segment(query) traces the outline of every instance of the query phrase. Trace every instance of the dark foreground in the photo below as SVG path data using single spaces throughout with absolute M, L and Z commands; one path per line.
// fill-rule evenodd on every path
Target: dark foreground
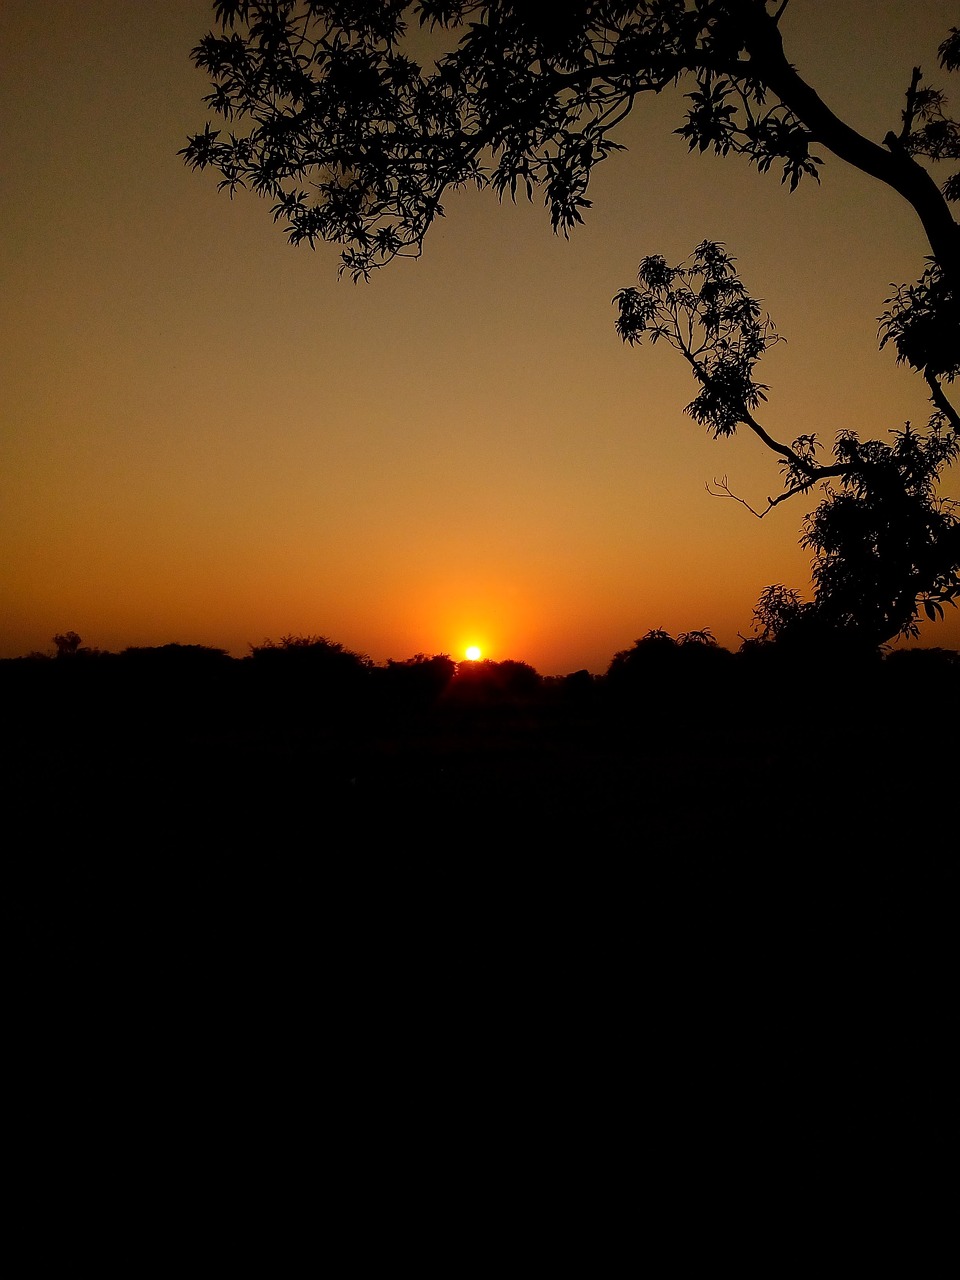
M 844 897 L 878 921 L 893 907 L 907 930 L 955 898 L 960 667 L 934 650 L 926 660 L 858 666 L 785 662 L 650 673 L 620 688 L 584 675 L 508 689 L 451 682 L 440 688 L 371 681 L 344 683 L 305 668 L 171 660 L 137 667 L 99 660 L 0 663 L 5 711 L 5 765 L 9 842 L 5 873 L 25 903 L 88 900 L 88 911 L 125 894 L 142 906 L 212 894 L 297 912 L 317 898 L 389 917 L 392 926 L 428 911 L 448 919 L 487 901 L 502 912 L 581 913 L 581 924 L 608 919 L 631 931 L 659 892 L 739 913 L 742 904 L 763 903 L 757 923 Z
M 340 673 L 235 661 L 202 664 L 186 650 L 149 665 L 100 660 L 0 663 L 6 781 L 22 857 L 59 856 L 79 847 L 92 856 L 380 856 L 426 854 L 463 858 L 642 855 L 653 862 L 680 852 L 765 859 L 936 854 L 951 849 L 950 814 L 955 807 L 960 716 L 960 664 L 935 650 L 922 660 L 856 666 L 789 662 L 647 671 L 618 686 L 585 675 L 499 688 L 457 678 L 438 687 L 377 677 L 423 675 L 423 669 Z
M 639 686 L 614 698 L 596 681 L 557 682 L 521 696 L 369 699 L 294 682 L 249 680 L 238 664 L 213 679 L 128 679 L 51 663 L 6 667 L 4 900 L 12 953 L 13 1108 L 28 1133 L 20 1164 L 45 1189 L 60 1166 L 95 1148 L 122 1169 L 177 1167 L 178 1189 L 199 1207 L 210 1193 L 204 1170 L 223 1158 L 262 1169 L 303 1136 L 316 1174 L 284 1182 L 285 1205 L 300 1213 L 323 1178 L 329 1211 L 366 1239 L 369 1204 L 398 1241 L 409 1240 L 410 1215 L 390 1210 L 416 1159 L 454 1174 L 425 1181 L 438 1213 L 470 1236 L 461 1190 L 495 1164 L 497 1193 L 526 1214 L 564 1168 L 582 1213 L 624 1216 L 638 1200 L 667 1219 L 737 1175 L 747 1179 L 754 1223 L 814 1194 L 822 1212 L 850 1217 L 850 1183 L 914 1189 L 935 1217 L 950 1185 L 938 1173 L 956 1136 L 952 1078 L 957 906 L 957 687 L 955 678 L 776 672 L 770 681 Z M 116 1200 L 137 1214 L 135 1183 Z

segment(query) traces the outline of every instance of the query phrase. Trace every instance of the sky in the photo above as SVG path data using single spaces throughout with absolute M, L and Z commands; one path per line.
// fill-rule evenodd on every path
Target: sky
M 208 0 L 2 0 L 0 21 L 0 658 L 50 649 L 53 634 L 73 629 L 91 646 L 116 651 L 132 645 L 207 644 L 241 656 L 266 638 L 319 634 L 380 661 L 479 647 L 487 658 L 525 660 L 543 674 L 605 670 L 614 654 L 654 627 L 677 634 L 706 627 L 731 650 L 752 633 L 752 610 L 763 587 L 782 582 L 810 596 L 809 554 L 798 544 L 804 500 L 782 504 L 762 520 L 705 489 L 717 477 L 756 507 L 778 490 L 776 460 L 751 435 L 717 443 L 682 411 L 696 393 L 680 357 L 665 348 L 626 348 L 616 335 L 614 297 L 649 253 L 681 260 L 705 237 L 723 242 L 787 340 L 767 354 L 758 372 L 771 389 L 761 422 L 779 440 L 853 427 L 869 438 L 930 416 L 922 382 L 877 348 L 877 321 L 892 285 L 918 278 L 927 247 L 913 214 L 897 196 L 826 155 L 822 186 L 805 183 L 794 193 L 736 159 L 693 156 L 672 132 L 683 120 L 677 93 L 641 101 L 618 138 L 629 148 L 595 169 L 585 227 L 557 238 L 541 202 L 500 205 L 492 192 L 450 195 L 419 260 L 396 262 L 359 286 L 338 277 L 337 247 L 291 248 L 261 198 L 217 194 L 215 174 L 189 172 L 176 152 L 205 124 L 207 83 L 188 55 L 214 21 Z M 875 140 L 896 127 L 913 65 L 950 90 L 936 63 L 937 46 L 957 19 L 955 0 L 792 0 L 781 24 L 789 57 L 840 116 Z M 960 649 L 960 610 L 922 629 L 920 643 Z

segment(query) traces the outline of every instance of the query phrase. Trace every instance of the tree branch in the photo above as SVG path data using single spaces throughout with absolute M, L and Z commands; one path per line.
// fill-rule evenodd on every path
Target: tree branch
M 767 447 L 781 455 L 804 471 L 812 475 L 815 464 L 810 463 L 799 455 L 794 449 L 777 441 L 767 433 L 763 427 L 755 420 L 748 410 L 744 407 L 742 411 L 743 415 L 741 421 L 758 436 Z
M 768 506 L 763 511 L 759 512 L 755 509 L 744 499 L 733 493 L 729 488 L 726 475 L 720 479 L 714 478 L 713 484 L 715 488 L 711 488 L 710 484 L 705 484 L 705 488 L 710 496 L 732 499 L 742 505 L 757 518 L 761 519 L 771 509 L 772 501 L 768 498 Z
M 705 484 L 705 489 L 711 496 L 729 498 L 741 504 L 757 518 L 761 519 L 779 504 L 801 493 L 809 492 L 817 479 L 843 475 L 851 469 L 846 466 L 837 466 L 828 468 L 818 468 L 817 478 L 793 485 L 775 498 L 767 496 L 767 505 L 762 511 L 758 511 L 742 498 L 731 491 L 725 474 L 721 479 L 714 478 L 713 484 L 715 488 L 711 488 L 709 484 Z
M 920 67 L 914 67 L 910 84 L 906 93 L 906 105 L 902 114 L 903 126 L 899 137 L 900 143 L 905 144 L 911 133 L 916 113 L 916 102 L 917 92 L 922 76 Z
M 928 172 L 909 155 L 900 139 L 892 132 L 888 133 L 882 147 L 860 134 L 835 115 L 788 61 L 784 52 L 781 34 L 771 16 L 749 0 L 729 0 L 729 6 L 741 20 L 745 36 L 745 44 L 756 74 L 818 139 L 839 158 L 896 190 L 915 210 L 923 226 L 934 255 L 955 291 L 960 293 L 960 229 L 936 183 Z
M 931 400 L 937 409 L 944 414 L 955 432 L 960 433 L 960 414 L 948 399 L 939 381 L 929 368 L 924 368 L 924 375 L 931 390 Z

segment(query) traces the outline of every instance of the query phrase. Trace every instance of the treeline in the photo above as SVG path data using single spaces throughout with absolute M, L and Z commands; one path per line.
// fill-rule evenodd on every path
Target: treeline
M 290 635 L 251 646 L 249 655 L 235 659 L 224 649 L 195 644 L 128 647 L 117 653 L 86 646 L 76 631 L 53 636 L 54 650 L 1 661 L 8 696 L 21 688 L 28 698 L 88 688 L 104 713 L 112 699 L 121 709 L 128 694 L 154 701 L 157 710 L 178 693 L 225 702 L 236 695 L 265 709 L 293 708 L 320 699 L 325 710 L 427 708 L 439 705 L 632 705 L 639 701 L 681 704 L 704 696 L 750 696 L 800 702 L 847 696 L 870 685 L 874 692 L 930 687 L 949 701 L 960 680 L 960 652 L 941 648 L 863 651 L 806 647 L 749 639 L 735 652 L 720 646 L 708 629 L 674 635 L 655 628 L 613 657 L 602 675 L 582 670 L 559 676 L 544 676 L 528 663 L 513 659 L 458 662 L 444 652 L 379 663 L 321 635 Z
M 618 847 L 641 831 L 649 849 L 739 832 L 786 847 L 813 823 L 831 823 L 840 793 L 860 832 L 883 844 L 938 839 L 935 816 L 956 785 L 956 726 L 960 721 L 960 653 L 941 648 L 857 655 L 762 643 L 727 651 L 704 631 L 676 637 L 655 629 L 613 656 L 605 672 L 544 676 L 522 660 L 457 662 L 443 653 L 378 663 L 322 636 L 289 636 L 255 645 L 243 659 L 204 645 L 135 646 L 114 654 L 85 646 L 74 632 L 60 638 L 55 653 L 0 660 L 7 792 L 37 847 L 58 847 L 78 832 L 93 833 L 102 848 L 273 848 L 285 839 L 311 848 L 379 846 L 402 830 L 430 848 L 447 848 L 453 830 L 460 848 L 579 838 L 584 847 Z

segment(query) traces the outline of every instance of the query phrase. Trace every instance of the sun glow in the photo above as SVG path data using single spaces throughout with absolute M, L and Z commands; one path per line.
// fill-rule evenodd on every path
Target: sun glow
M 477 645 L 472 645 L 466 648 L 465 653 L 466 658 L 471 661 L 476 661 L 480 659 L 481 655 L 481 650 Z

